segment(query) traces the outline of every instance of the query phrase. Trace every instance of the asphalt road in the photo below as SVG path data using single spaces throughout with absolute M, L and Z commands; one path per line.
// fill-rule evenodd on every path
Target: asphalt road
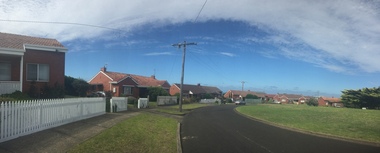
M 291 153 L 310 153 L 314 152 L 319 153 L 336 153 L 340 152 L 345 153 L 380 153 L 380 147 L 327 138 L 296 132 L 272 126 L 241 116 L 233 110 L 236 106 L 232 105 L 222 105 L 220 106 L 213 106 L 197 109 L 185 116 L 182 123 L 181 130 L 182 146 L 183 153 L 238 153 L 263 152 L 276 153 L 280 152 Z

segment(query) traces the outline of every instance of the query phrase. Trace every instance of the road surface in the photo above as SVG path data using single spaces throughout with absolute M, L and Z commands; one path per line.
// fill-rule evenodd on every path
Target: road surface
M 219 106 L 213 106 L 197 109 L 186 115 L 183 120 L 181 128 L 182 149 L 184 153 L 242 153 L 259 152 L 277 153 L 281 152 L 288 153 L 310 153 L 314 152 L 319 153 L 336 153 L 340 152 L 345 153 L 363 153 L 380 152 L 380 147 L 333 139 L 300 133 L 268 125 L 242 116 L 235 112 L 233 108 L 237 107 L 233 105 L 223 105 Z

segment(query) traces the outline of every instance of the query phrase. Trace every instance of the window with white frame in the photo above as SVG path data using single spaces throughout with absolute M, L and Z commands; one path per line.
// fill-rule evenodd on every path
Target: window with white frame
M 130 86 L 123 86 L 123 94 L 126 95 L 132 95 L 132 87 Z
M 0 81 L 10 81 L 11 79 L 11 64 L 7 62 L 0 62 Z
M 27 80 L 30 81 L 49 81 L 49 65 L 47 64 L 27 64 Z

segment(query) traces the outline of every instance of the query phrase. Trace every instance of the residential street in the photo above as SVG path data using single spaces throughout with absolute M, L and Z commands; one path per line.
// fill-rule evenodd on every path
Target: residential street
M 226 153 L 271 152 L 269 153 L 286 152 L 293 153 L 314 152 L 319 153 L 342 152 L 347 153 L 351 152 L 355 153 L 359 152 L 368 153 L 380 151 L 380 147 L 332 139 L 316 136 L 300 133 L 268 125 L 242 116 L 234 111 L 235 105 L 223 105 L 219 106 L 213 106 L 197 109 L 193 111 L 184 117 L 181 129 L 182 144 L 184 153 L 211 153 L 211 152 Z

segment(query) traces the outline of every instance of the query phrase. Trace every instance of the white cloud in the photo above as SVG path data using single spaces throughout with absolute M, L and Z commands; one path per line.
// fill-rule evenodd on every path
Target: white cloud
M 151 53 L 147 53 L 143 55 L 148 56 L 153 56 L 166 55 L 172 55 L 172 53 L 170 52 L 153 52 Z
M 367 72 L 380 72 L 380 42 L 380 17 L 379 2 L 359 1 L 355 0 L 335 1 L 316 1 L 294 0 L 268 1 L 245 0 L 237 1 L 219 0 L 215 1 L 208 1 L 199 18 L 199 22 L 222 19 L 238 21 L 243 21 L 272 35 L 264 39 L 250 40 L 266 43 L 271 43 L 280 48 L 280 54 L 293 59 L 298 59 L 302 58 L 306 61 L 331 70 L 341 72 L 346 72 L 353 68 L 357 70 Z M 107 0 L 80 0 L 76 1 L 58 0 L 11 1 L 0 0 L 0 26 L 1 32 L 15 33 L 55 38 L 61 41 L 69 41 L 77 39 L 89 40 L 102 38 L 106 39 L 109 34 L 120 33 L 127 36 L 132 30 L 139 29 L 143 25 L 162 26 L 182 23 L 194 20 L 205 0 L 182 1 L 172 0 L 157 1 L 153 0 L 135 0 L 129 1 Z M 77 25 L 10 22 L 3 20 L 46 21 L 51 21 L 90 24 L 123 30 L 117 32 L 107 29 Z M 296 48 L 299 46 L 307 46 L 307 48 Z M 223 54 L 229 56 L 234 54 Z
M 220 52 L 221 55 L 223 55 L 231 57 L 235 57 L 236 55 L 232 53 L 224 52 Z

